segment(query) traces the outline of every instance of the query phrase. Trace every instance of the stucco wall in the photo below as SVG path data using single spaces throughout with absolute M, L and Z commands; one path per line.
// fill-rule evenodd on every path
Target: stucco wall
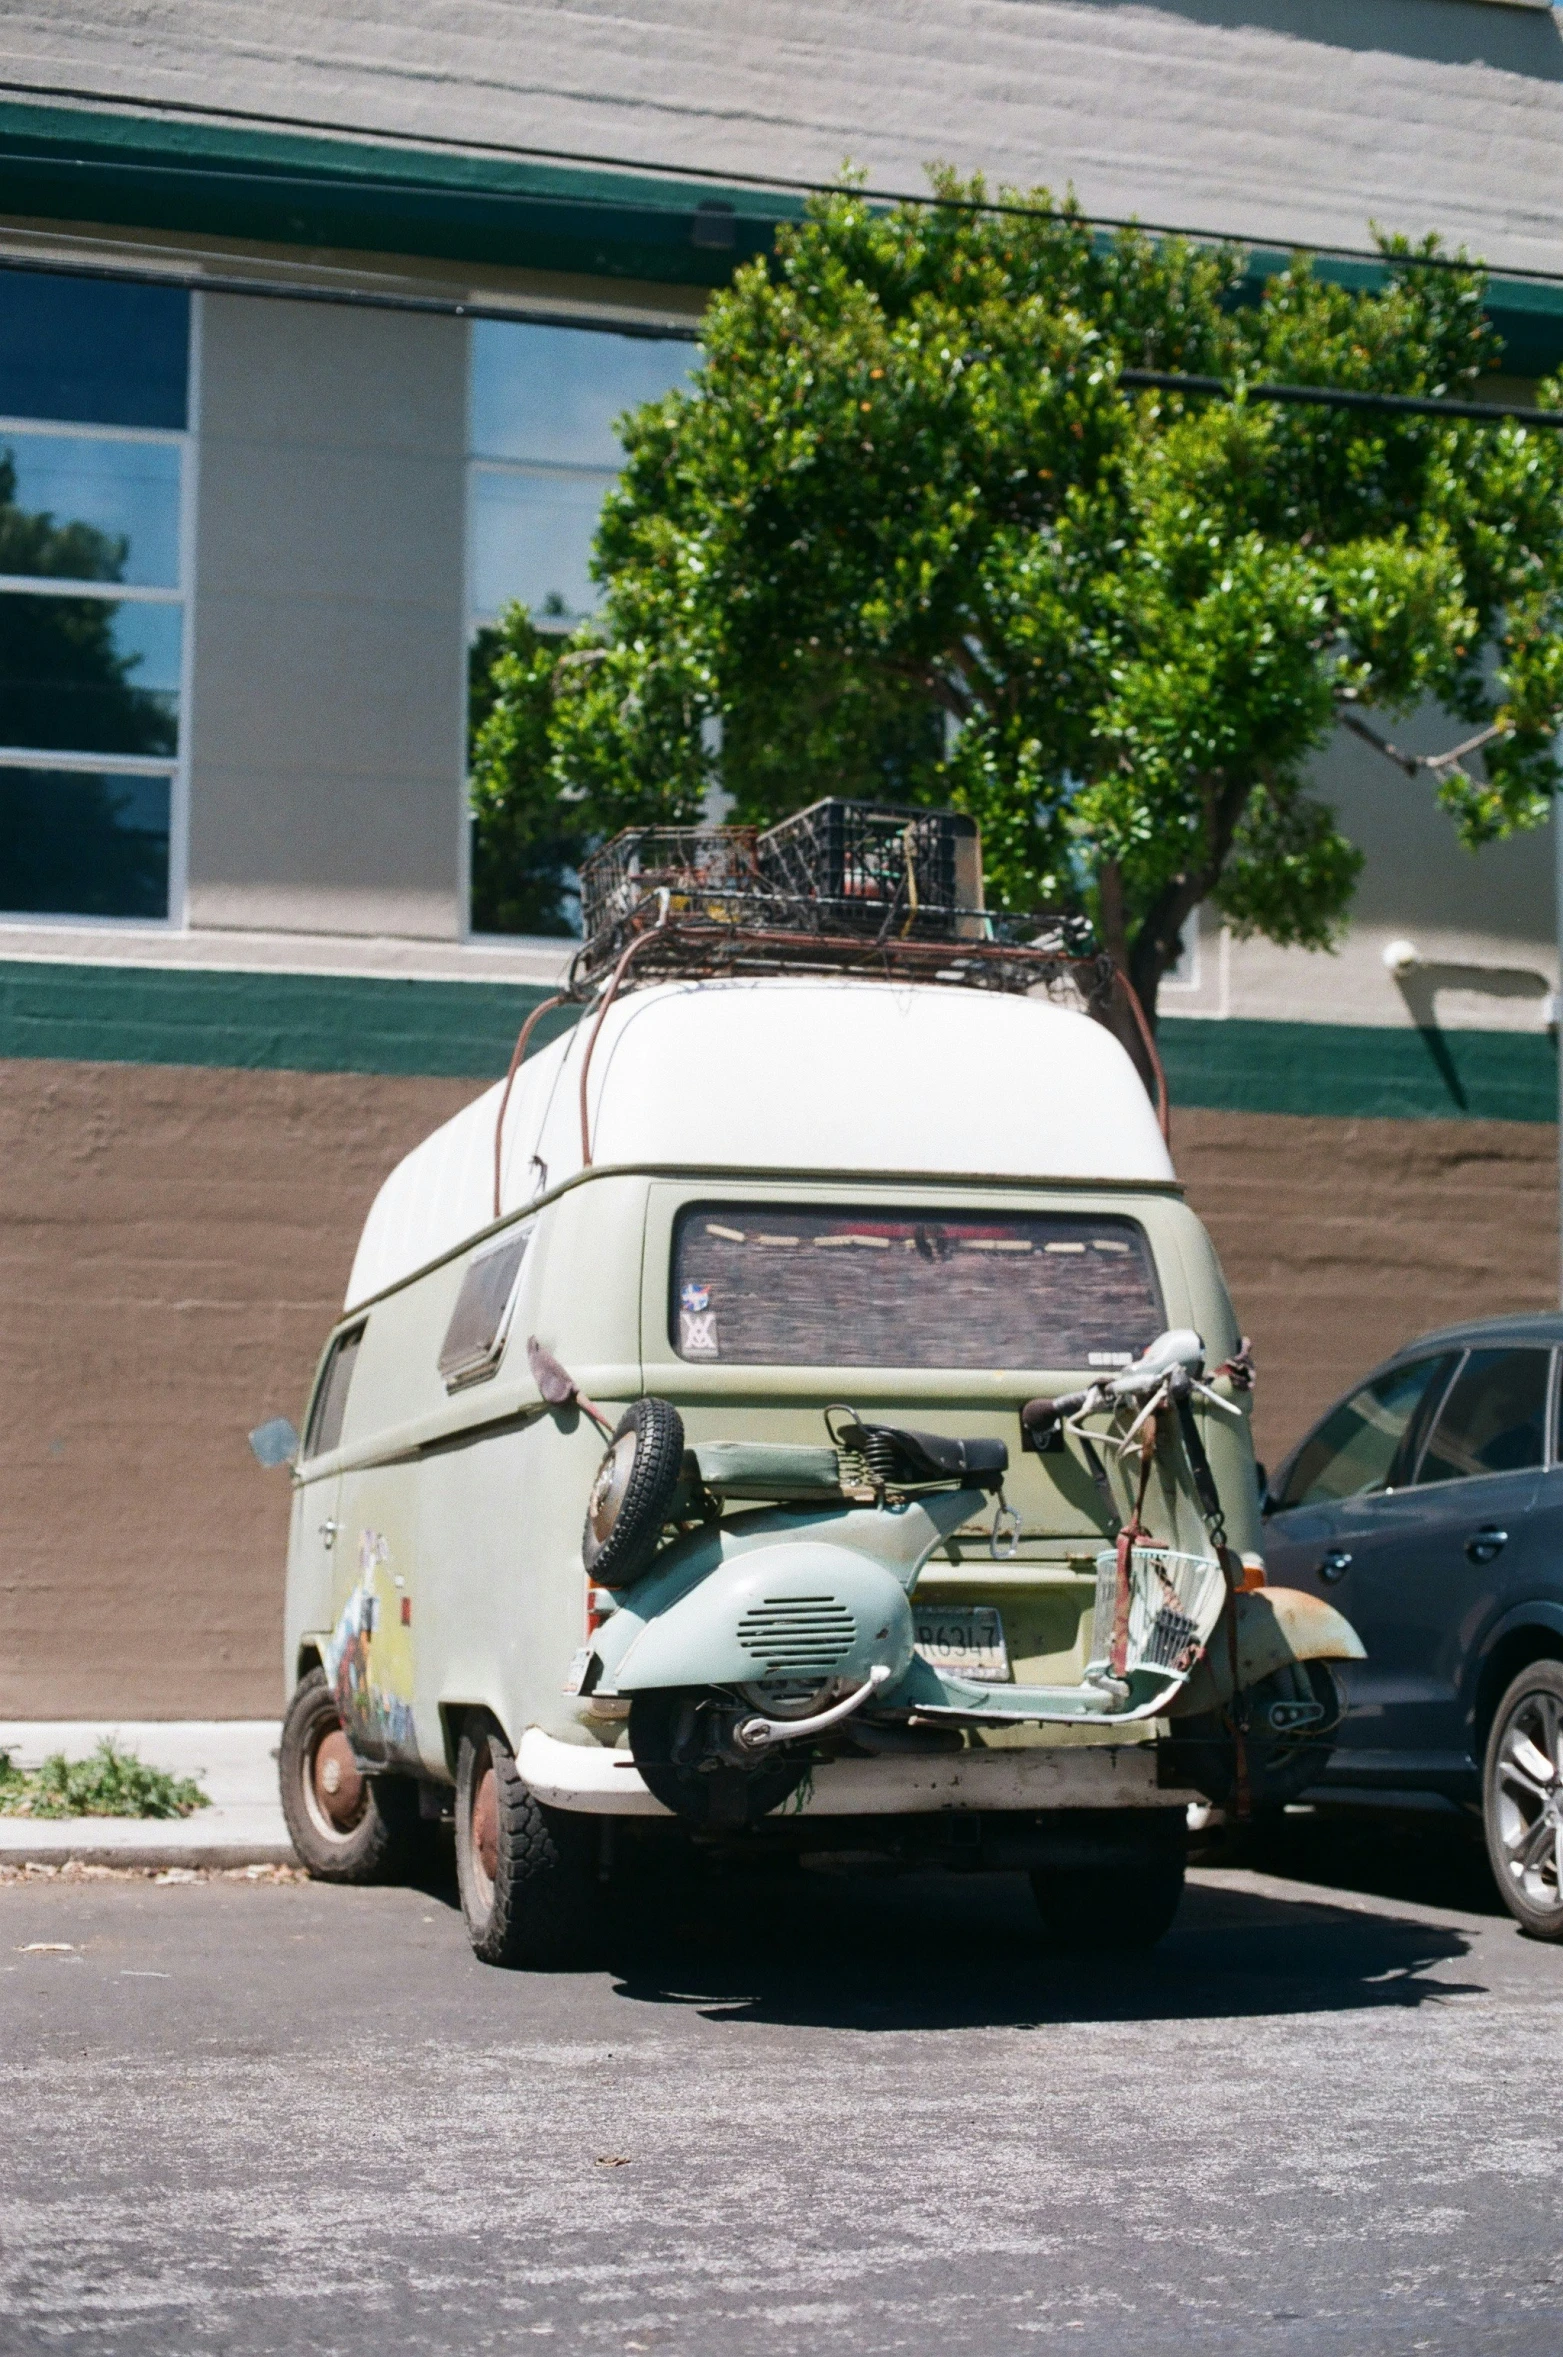
M 0 1426 L 8 1438 L 0 1507 L 0 1717 L 256 1715 L 278 1708 L 287 1482 L 254 1466 L 244 1434 L 266 1414 L 298 1415 L 322 1337 L 338 1308 L 359 1224 L 380 1178 L 405 1149 L 476 1092 L 478 1082 L 39 1061 L 0 1062 Z M 1555 1279 L 1554 1132 L 1539 1123 L 1342 1121 L 1190 1111 L 1177 1116 L 1174 1147 L 1193 1200 L 1211 1226 L 1259 1360 L 1258 1443 L 1272 1460 L 1358 1371 L 1417 1330 L 1455 1316 L 1551 1304 Z
M 1550 9 L 1457 0 L 949 0 L 776 0 L 764 10 L 696 0 L 454 0 L 434 11 L 416 0 L 323 0 L 308 7 L 265 0 L 31 0 L 7 10 L 0 50 L 7 76 L 104 92 L 226 103 L 340 124 L 524 143 L 621 159 L 830 178 L 849 154 L 882 185 L 917 186 L 923 164 L 937 157 L 1011 181 L 1075 185 L 1086 209 L 1264 238 L 1362 243 L 1370 217 L 1417 234 L 1436 228 L 1501 262 L 1555 268 L 1563 147 L 1563 40 Z
M 467 328 L 459 321 L 209 295 L 199 298 L 199 426 L 189 908 L 191 923 L 454 938 L 463 928 L 464 476 Z

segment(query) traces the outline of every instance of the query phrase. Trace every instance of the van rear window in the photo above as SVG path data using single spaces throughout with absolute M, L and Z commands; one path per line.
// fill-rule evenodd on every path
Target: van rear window
M 946 1368 L 1083 1369 L 1127 1364 L 1165 1325 L 1151 1254 L 1140 1226 L 1130 1219 L 1069 1214 L 974 1216 L 962 1213 L 897 1216 L 871 1209 L 793 1209 L 752 1203 L 690 1205 L 679 1216 L 674 1233 L 669 1339 L 682 1360 L 768 1365 Z

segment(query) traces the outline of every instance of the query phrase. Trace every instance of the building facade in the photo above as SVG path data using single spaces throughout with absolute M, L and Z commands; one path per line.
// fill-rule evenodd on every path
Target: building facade
M 893 12 L 822 0 L 752 10 L 647 0 L 633 16 L 578 0 L 262 7 L 254 0 L 81 0 L 9 11 L 0 44 L 0 1207 L 10 1477 L 0 1515 L 0 1716 L 256 1712 L 276 1706 L 284 1495 L 248 1459 L 247 1427 L 299 1407 L 370 1196 L 396 1156 L 504 1066 L 520 1019 L 561 968 L 561 946 L 471 933 L 465 776 L 467 646 L 509 596 L 566 620 L 589 607 L 586 549 L 617 455 L 613 418 L 687 374 L 710 292 L 850 159 L 876 190 L 918 190 L 929 162 L 1076 193 L 1087 214 L 1244 238 L 1260 271 L 1304 243 L 1350 277 L 1373 223 L 1466 246 L 1490 262 L 1509 393 L 1563 360 L 1563 36 L 1551 8 L 1484 0 L 1216 8 L 1201 0 L 910 0 Z M 1545 836 L 1464 855 L 1423 787 L 1344 739 L 1321 779 L 1368 856 L 1352 932 L 1338 957 L 1278 951 L 1198 925 L 1162 1001 L 1180 1167 L 1216 1235 L 1262 1362 L 1262 1441 L 1275 1451 L 1366 1361 L 1441 1317 L 1552 1300 L 1556 1281 L 1553 865 Z

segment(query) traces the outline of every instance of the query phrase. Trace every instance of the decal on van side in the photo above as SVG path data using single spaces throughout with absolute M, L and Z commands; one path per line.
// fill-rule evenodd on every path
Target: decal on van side
M 387 1592 L 393 1583 L 386 1575 L 390 1559 L 389 1544 L 383 1535 L 365 1528 L 359 1536 L 359 1578 L 348 1597 L 328 1643 L 325 1665 L 343 1727 L 357 1750 L 373 1760 L 418 1759 L 413 1714 L 413 1662 L 409 1619 L 396 1608 Z

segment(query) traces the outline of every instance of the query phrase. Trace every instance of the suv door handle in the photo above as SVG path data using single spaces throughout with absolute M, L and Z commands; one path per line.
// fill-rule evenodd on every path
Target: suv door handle
M 1491 1524 L 1481 1527 L 1467 1539 L 1464 1551 L 1469 1561 L 1474 1565 L 1481 1566 L 1493 1562 L 1508 1541 L 1508 1531 Z
M 1349 1551 L 1331 1548 L 1323 1557 L 1317 1567 L 1317 1576 L 1327 1584 L 1334 1584 L 1340 1580 L 1351 1565 L 1353 1558 Z

